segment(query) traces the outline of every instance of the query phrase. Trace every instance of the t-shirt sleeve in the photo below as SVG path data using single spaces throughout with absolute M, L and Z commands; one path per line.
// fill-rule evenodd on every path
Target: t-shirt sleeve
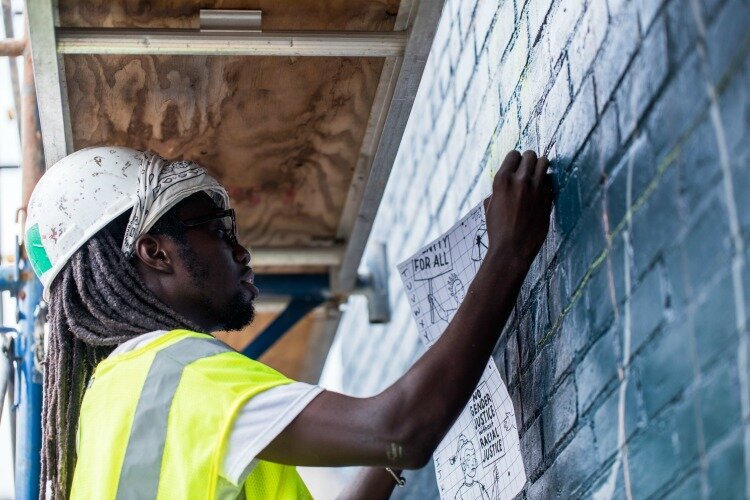
M 319 394 L 323 391 L 321 387 L 300 382 L 294 382 L 269 389 L 251 398 L 238 413 L 231 430 L 223 463 L 222 476 L 235 485 L 241 485 L 254 466 L 256 457 L 275 437 L 279 435 L 304 408 Z

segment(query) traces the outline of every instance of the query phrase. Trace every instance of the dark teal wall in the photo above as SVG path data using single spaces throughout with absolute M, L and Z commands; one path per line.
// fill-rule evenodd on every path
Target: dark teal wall
M 558 191 L 552 233 L 532 269 L 494 356 L 515 401 L 528 481 L 525 498 L 580 497 L 599 492 L 607 497 L 734 498 L 750 497 L 750 360 L 747 314 L 750 294 L 750 4 L 747 0 L 451 0 L 447 4 L 413 114 L 372 238 L 386 241 L 395 262 L 444 230 L 487 192 L 491 172 L 509 146 L 548 152 L 555 168 Z M 400 375 L 420 352 L 400 284 L 393 279 L 394 321 L 386 327 L 368 327 L 356 302 L 346 314 L 337 344 L 345 360 L 344 389 L 357 394 L 373 393 Z M 431 466 L 411 476 L 410 486 L 398 491 L 399 498 L 429 498 L 437 495 Z

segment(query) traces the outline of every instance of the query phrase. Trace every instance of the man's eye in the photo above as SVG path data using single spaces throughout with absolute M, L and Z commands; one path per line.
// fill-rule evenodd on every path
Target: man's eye
M 224 228 L 219 228 L 221 229 L 217 229 L 217 236 L 221 239 L 231 242 L 232 240 L 231 233 L 232 232 Z

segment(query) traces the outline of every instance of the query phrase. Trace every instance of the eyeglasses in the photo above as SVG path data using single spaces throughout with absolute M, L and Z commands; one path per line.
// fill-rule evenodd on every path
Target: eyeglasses
M 236 218 L 234 209 L 227 209 L 216 213 L 180 221 L 184 227 L 195 227 L 218 219 L 221 222 L 229 240 L 233 244 L 237 244 Z

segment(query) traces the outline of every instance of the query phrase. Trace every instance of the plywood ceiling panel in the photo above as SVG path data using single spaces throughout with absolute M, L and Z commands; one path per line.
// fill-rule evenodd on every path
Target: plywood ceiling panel
M 59 14 L 61 27 L 134 27 L 167 28 L 199 28 L 199 9 L 221 9 L 262 10 L 262 30 L 339 30 L 392 31 L 399 6 L 400 0 L 212 0 L 197 1 L 163 0 L 110 1 L 106 0 L 59 0 Z
M 242 242 L 254 246 L 315 246 L 333 243 L 383 64 L 383 59 L 349 58 L 158 56 L 107 56 L 77 55 L 64 57 L 74 149 L 106 143 L 153 150 L 168 158 L 192 159 L 206 166 L 227 187 L 238 214 Z M 153 2 L 59 1 L 61 25 L 82 27 L 197 28 L 199 8 L 263 10 L 263 30 L 392 30 L 399 1 L 325 1 L 185 2 L 161 0 Z
M 364 132 L 382 61 L 367 59 L 323 58 L 259 58 L 139 56 L 66 56 L 65 63 L 75 149 L 100 144 L 113 144 L 153 150 L 168 158 L 192 159 L 204 165 L 226 186 L 238 211 L 243 242 L 254 245 L 309 245 L 333 240 Z

